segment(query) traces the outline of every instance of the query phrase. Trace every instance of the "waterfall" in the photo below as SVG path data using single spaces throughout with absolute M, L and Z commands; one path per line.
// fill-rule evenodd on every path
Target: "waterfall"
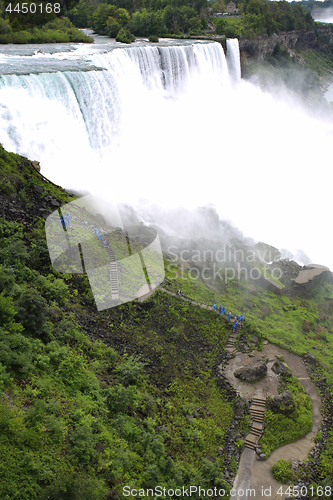
M 217 43 L 194 43 L 186 45 L 166 46 L 142 46 L 119 48 L 89 54 L 92 71 L 54 71 L 54 60 L 50 65 L 52 73 L 45 64 L 45 72 L 40 72 L 40 62 L 37 69 L 38 73 L 33 73 L 33 63 L 30 74 L 3 74 L 0 78 L 0 129 L 1 141 L 5 148 L 41 162 L 42 172 L 56 182 L 66 185 L 74 164 L 79 164 L 81 169 L 87 170 L 89 165 L 108 160 L 125 135 L 128 139 L 132 124 L 138 117 L 142 122 L 150 107 L 151 119 L 161 119 L 167 100 L 176 100 L 182 94 L 192 91 L 202 92 L 208 81 L 211 87 L 221 87 L 230 85 L 227 61 L 221 45 Z M 151 108 L 152 102 L 161 113 L 157 117 Z M 19 65 L 27 64 L 28 57 L 20 57 Z M 78 67 L 82 62 L 83 57 L 81 53 L 77 57 Z M 67 171 L 64 179 L 61 172 Z M 62 170 L 61 164 L 68 165 Z M 74 54 L 71 59 L 73 67 Z
M 14 52 L 4 47 L 0 59 L 0 141 L 6 149 L 40 161 L 42 173 L 56 183 L 68 188 L 82 189 L 116 202 L 121 201 L 133 204 L 142 199 L 162 206 L 191 208 L 213 203 L 221 218 L 225 218 L 249 236 L 292 251 L 302 248 L 312 260 L 330 266 L 331 256 L 328 245 L 318 245 L 311 231 L 326 235 L 331 209 L 329 196 L 320 196 L 320 203 L 315 203 L 317 195 L 314 186 L 326 186 L 328 161 L 333 134 L 332 124 L 312 118 L 283 92 L 273 95 L 240 78 L 238 40 L 227 40 L 227 58 L 219 42 L 165 41 L 157 45 L 140 42 L 128 47 L 104 44 L 72 45 L 69 50 L 52 54 L 34 54 L 34 47 L 17 47 Z
M 227 39 L 226 43 L 227 45 L 227 58 L 228 66 L 231 78 L 236 82 L 240 82 L 239 81 L 241 77 L 240 54 L 239 47 L 239 43 L 238 39 Z

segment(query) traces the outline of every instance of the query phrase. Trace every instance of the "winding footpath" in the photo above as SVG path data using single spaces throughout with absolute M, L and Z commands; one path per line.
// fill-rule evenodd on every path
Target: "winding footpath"
M 251 359 L 251 363 L 263 357 L 269 359 L 267 376 L 255 384 L 250 384 L 240 381 L 233 376 L 233 371 L 248 361 L 246 354 L 238 353 L 236 357 L 229 362 L 225 375 L 231 384 L 247 399 L 260 395 L 277 396 L 278 376 L 270 369 L 277 356 L 284 356 L 288 365 L 294 376 L 298 377 L 306 392 L 310 396 L 313 406 L 313 423 L 311 431 L 299 440 L 274 450 L 268 459 L 263 461 L 257 459 L 256 451 L 247 448 L 243 451 L 233 487 L 236 493 L 234 500 L 244 500 L 252 497 L 258 500 L 268 499 L 275 500 L 285 497 L 277 492 L 286 491 L 288 486 L 280 483 L 275 480 L 271 472 L 273 464 L 281 459 L 294 462 L 306 459 L 310 450 L 316 445 L 314 439 L 319 429 L 321 422 L 321 415 L 320 410 L 321 400 L 315 386 L 309 377 L 305 365 L 300 357 L 293 354 L 272 344 L 268 344 L 263 351 Z
M 305 364 L 301 358 L 273 344 L 267 344 L 263 351 L 250 354 L 237 352 L 234 346 L 239 330 L 234 334 L 230 334 L 226 348 L 231 354 L 236 354 L 229 362 L 225 369 L 219 367 L 221 373 L 231 384 L 236 390 L 239 395 L 247 400 L 252 399 L 252 424 L 251 431 L 247 438 L 247 445 L 242 453 L 237 474 L 233 484 L 234 495 L 232 496 L 233 500 L 247 500 L 251 498 L 258 500 L 280 500 L 286 496 L 280 493 L 287 491 L 288 485 L 283 485 L 275 480 L 272 474 L 272 465 L 281 459 L 293 462 L 307 459 L 309 451 L 315 446 L 315 437 L 321 425 L 321 399 L 315 386 L 309 377 Z M 285 357 L 286 363 L 291 370 L 293 375 L 299 379 L 306 392 L 310 396 L 313 407 L 313 422 L 311 431 L 299 440 L 274 450 L 267 460 L 258 460 L 255 446 L 251 446 L 251 435 L 253 430 L 256 438 L 260 434 L 253 429 L 257 427 L 254 423 L 262 420 L 255 417 L 255 410 L 259 414 L 258 408 L 262 407 L 266 397 L 278 395 L 278 376 L 271 368 L 276 359 L 281 356 Z M 240 380 L 233 376 L 234 371 L 243 366 L 251 364 L 260 360 L 267 360 L 267 376 L 255 383 L 248 383 Z M 180 298 L 206 309 L 213 310 L 211 306 L 180 296 Z M 172 295 L 178 295 L 162 287 L 158 288 Z M 253 439 L 255 444 L 258 439 Z

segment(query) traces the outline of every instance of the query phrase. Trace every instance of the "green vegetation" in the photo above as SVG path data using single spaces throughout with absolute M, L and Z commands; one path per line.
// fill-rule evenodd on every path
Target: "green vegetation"
M 321 464 L 321 475 L 322 479 L 329 478 L 333 479 L 333 430 L 331 429 L 328 434 L 327 442 L 325 450 L 321 453 L 320 457 L 321 461 L 320 466 Z
M 0 498 L 28 500 L 50 498 L 92 499 L 123 498 L 123 485 L 144 488 L 163 486 L 173 488 L 196 484 L 202 487 L 221 487 L 228 493 L 231 487 L 223 477 L 228 458 L 226 453 L 218 454 L 218 447 L 224 445 L 224 438 L 234 412 L 227 396 L 218 386 L 213 370 L 215 360 L 228 335 L 228 328 L 215 313 L 203 310 L 162 292 L 155 293 L 149 309 L 133 302 L 97 314 L 87 277 L 79 275 L 59 274 L 51 267 L 46 246 L 43 220 L 23 216 L 20 222 L 0 219 L 0 451 L 2 458 L 0 473 Z M 27 160 L 1 149 L 1 203 L 8 195 L 15 200 L 19 193 L 28 213 L 33 214 L 42 200 L 50 195 L 61 202 L 71 201 L 67 194 L 39 176 Z M 91 340 L 87 334 L 97 339 L 102 331 L 104 340 Z
M 264 434 L 260 441 L 260 445 L 267 458 L 273 450 L 281 446 L 298 440 L 310 431 L 312 427 L 312 403 L 310 397 L 305 392 L 297 378 L 292 376 L 281 374 L 279 392 L 282 392 L 287 389 L 291 392 L 292 396 L 293 404 L 288 406 L 280 405 L 279 413 L 275 413 L 270 410 L 266 410 L 265 415 L 265 427 Z
M 72 201 L 66 192 L 43 179 L 25 158 L 7 152 L 0 148 L 0 204 L 11 198 L 22 208 L 17 221 L 0 218 L 0 453 L 3 458 L 0 470 L 0 497 L 27 500 L 50 498 L 93 499 L 123 498 L 123 485 L 150 489 L 157 485 L 173 488 L 189 485 L 225 488 L 227 499 L 230 486 L 224 474 L 227 467 L 236 473 L 238 463 L 223 450 L 227 430 L 233 417 L 233 405 L 229 393 L 220 387 L 214 370 L 230 331 L 230 324 L 214 312 L 184 301 L 161 290 L 155 293 L 150 301 L 142 304 L 134 302 L 97 313 L 87 277 L 83 275 L 59 274 L 51 267 L 45 240 L 44 219 L 40 219 L 39 208 L 43 202 L 53 211 L 47 200 L 51 197 L 63 204 Z M 167 277 L 163 285 L 171 291 L 179 289 L 195 301 L 208 304 L 221 303 L 234 314 L 241 311 L 246 317 L 242 331 L 251 347 L 252 334 L 259 338 L 258 349 L 266 338 L 294 352 L 305 353 L 315 344 L 322 372 L 332 381 L 332 354 L 331 339 L 333 286 L 326 284 L 320 287 L 311 299 L 293 299 L 266 292 L 254 279 L 255 291 L 244 279 L 213 283 L 214 290 L 174 264 L 165 261 Z M 267 412 L 266 431 L 261 444 L 265 453 L 285 443 L 270 438 L 270 432 L 286 436 L 286 442 L 297 439 L 306 432 L 311 424 L 311 405 L 296 379 L 282 376 L 280 390 L 291 390 L 295 406 L 294 412 L 287 416 Z M 321 456 L 322 477 L 332 475 L 332 432 Z M 241 436 L 235 440 L 235 449 L 241 452 L 249 427 L 249 416 L 243 413 L 235 429 Z M 121 240 L 117 251 L 122 252 Z M 302 331 L 306 320 L 307 332 Z
M 304 13 L 298 2 L 291 6 L 290 3 L 283 1 L 250 0 L 249 2 L 238 3 L 244 16 L 231 18 L 226 17 L 220 18 L 210 18 L 216 25 L 216 33 L 223 34 L 228 38 L 241 37 L 251 38 L 255 36 L 266 35 L 270 36 L 274 33 L 278 33 L 281 31 L 303 30 L 313 28 L 315 25 L 310 13 Z
M 0 7 L 1 14 L 0 21 L 0 44 L 15 43 L 15 44 L 38 43 L 56 43 L 79 42 L 91 42 L 92 38 L 85 35 L 74 26 L 65 15 L 67 14 L 66 7 L 68 10 L 73 9 L 78 0 L 71 0 L 64 2 L 42 0 L 37 2 L 30 0 L 26 2 L 12 2 L 8 0 L 0 0 Z
M 0 3 L 2 16 L 0 20 L 0 43 L 35 43 L 81 41 L 91 41 L 72 26 L 66 28 L 53 25 L 57 17 L 63 20 L 65 15 L 77 28 L 92 28 L 96 33 L 109 36 L 125 43 L 130 43 L 136 35 L 146 37 L 152 36 L 195 37 L 205 35 L 204 31 L 208 31 L 209 5 L 213 12 L 225 11 L 225 2 L 209 2 L 205 0 L 196 0 L 189 5 L 185 0 L 180 0 L 176 3 L 171 0 L 139 0 L 135 2 L 131 0 L 114 0 L 113 4 L 101 1 L 83 0 L 69 2 L 65 10 L 61 3 L 41 1 L 38 5 L 37 12 L 34 12 L 35 4 L 30 0 L 24 4 L 24 8 L 4 0 Z M 249 38 L 260 35 L 271 35 L 281 31 L 302 30 L 314 28 L 315 24 L 308 10 L 304 12 L 298 2 L 291 4 L 284 1 L 250 0 L 238 0 L 237 5 L 241 15 L 237 16 L 211 17 L 210 19 L 216 26 L 216 33 L 231 38 L 243 36 Z
M 333 366 L 332 361 L 333 339 L 329 332 L 333 332 L 333 309 L 330 302 L 333 297 L 333 286 L 327 283 L 323 285 L 313 293 L 313 298 L 292 298 L 285 295 L 280 296 L 266 290 L 255 280 L 235 279 L 225 280 L 217 279 L 210 284 L 214 289 L 206 287 L 200 280 L 191 278 L 187 269 L 178 268 L 176 263 L 168 263 L 166 267 L 166 277 L 170 284 L 164 284 L 169 289 L 175 291 L 179 289 L 188 297 L 203 303 L 211 304 L 215 303 L 224 305 L 227 311 L 244 313 L 246 325 L 251 322 L 252 333 L 261 335 L 263 339 L 268 341 L 299 355 L 303 355 L 316 348 L 316 356 L 321 363 L 323 371 L 330 385 L 333 385 Z M 304 321 L 308 321 L 309 327 L 304 330 Z
M 0 18 L 0 44 L 14 43 L 17 44 L 38 43 L 56 43 L 79 42 L 91 42 L 92 38 L 85 35 L 80 31 L 70 22 L 68 18 L 56 19 L 42 26 L 23 29 L 21 25 L 19 26 L 11 24 L 6 20 Z
M 286 484 L 290 481 L 291 477 L 291 462 L 282 459 L 275 463 L 272 468 L 272 473 L 275 479 L 281 483 Z
M 292 96 L 292 98 L 303 103 L 314 114 L 328 117 L 330 113 L 330 107 L 323 95 L 323 88 L 327 87 L 331 82 L 331 74 L 333 62 L 333 56 L 332 47 L 328 45 L 324 45 L 320 50 L 309 49 L 301 52 L 284 50 L 277 44 L 272 54 L 259 63 L 255 63 L 244 67 L 242 73 L 244 78 L 249 79 L 254 79 L 259 84 L 261 88 L 280 93 L 282 91 Z
M 92 27 L 96 33 L 116 37 L 120 29 L 127 29 L 136 36 L 182 36 L 186 34 L 190 36 L 200 36 L 203 30 L 207 30 L 208 10 L 208 2 L 204 0 L 197 0 L 189 6 L 184 0 L 176 3 L 166 0 L 162 2 L 153 0 L 142 2 L 125 2 L 118 0 L 112 5 L 106 3 L 88 4 L 84 0 L 80 0 L 77 6 L 67 15 L 77 27 Z M 216 33 L 230 38 L 242 36 L 251 37 L 259 35 L 277 33 L 297 29 L 306 29 L 314 27 L 314 23 L 310 14 L 304 13 L 297 4 L 292 7 L 286 2 L 277 2 L 261 0 L 251 0 L 250 2 L 240 1 L 237 4 L 243 16 L 237 17 L 209 18 L 216 26 Z M 214 3 L 213 10 L 225 10 L 225 4 L 218 4 Z M 118 11 L 122 11 L 121 19 Z

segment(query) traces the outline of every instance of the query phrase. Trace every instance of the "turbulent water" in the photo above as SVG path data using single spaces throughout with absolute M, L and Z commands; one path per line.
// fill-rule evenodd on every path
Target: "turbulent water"
M 43 174 L 65 187 L 84 189 L 114 201 L 136 202 L 143 199 L 168 207 L 180 206 L 191 207 L 209 203 L 214 204 L 222 218 L 229 219 L 248 235 L 294 252 L 300 247 L 316 262 L 333 267 L 331 253 L 326 237 L 330 230 L 331 205 L 329 189 L 331 162 L 332 125 L 309 117 L 292 102 L 273 97 L 240 78 L 238 40 L 228 40 L 227 57 L 220 44 L 213 42 L 184 42 L 166 41 L 162 44 L 137 43 L 128 47 L 101 38 L 102 43 L 72 45 L 3 47 L 0 57 L 0 140 L 7 149 L 40 161 Z

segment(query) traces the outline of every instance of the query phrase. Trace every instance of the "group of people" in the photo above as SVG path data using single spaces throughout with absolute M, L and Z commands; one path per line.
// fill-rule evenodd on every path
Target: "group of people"
M 234 317 L 234 322 L 232 326 L 233 330 L 235 330 L 236 329 L 238 325 L 243 325 L 245 320 L 244 316 L 239 314 L 239 315 Z M 224 306 L 220 305 L 219 305 L 218 309 L 219 309 L 220 314 L 223 315 L 226 313 L 226 309 Z M 213 306 L 214 311 L 217 311 L 217 306 L 216 301 Z M 227 316 L 229 321 L 231 321 L 231 312 L 229 312 Z
M 107 245 L 108 243 L 108 238 L 104 238 L 104 237 L 100 232 L 98 228 L 94 227 L 94 230 L 96 235 L 104 245 Z M 85 222 L 86 224 L 86 221 Z
M 234 323 L 232 325 L 232 329 L 234 333 L 235 331 L 238 326 L 239 325 L 243 325 L 245 319 L 243 315 L 239 315 L 234 317 Z M 229 321 L 231 321 L 231 314 L 230 312 L 228 315 Z M 229 314 L 230 314 L 230 318 L 229 315 Z
M 73 228 L 71 216 L 69 212 L 66 212 L 65 216 L 61 214 L 59 220 L 59 225 L 65 230 L 70 228 L 72 230 Z M 109 244 L 108 239 L 103 236 L 100 231 L 99 228 L 95 227 L 94 228 L 95 233 L 98 238 L 104 245 L 108 245 Z M 88 226 L 88 223 L 85 219 L 84 224 L 86 226 Z
M 224 306 L 220 305 L 219 306 L 219 313 L 222 315 L 224 315 L 226 311 L 226 308 Z M 218 310 L 217 309 L 217 306 L 215 302 L 214 304 L 214 311 Z

